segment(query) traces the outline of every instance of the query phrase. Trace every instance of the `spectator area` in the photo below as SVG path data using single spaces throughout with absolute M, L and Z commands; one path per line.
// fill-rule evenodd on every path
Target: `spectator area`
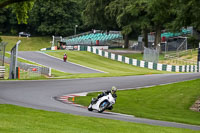
M 169 32 L 162 33 L 161 36 L 162 37 L 168 38 L 172 37 L 183 36 L 181 35 L 191 34 L 191 30 L 183 29 L 181 30 L 183 31 L 175 33 Z
M 116 39 L 120 39 L 123 37 L 119 34 L 116 34 L 112 33 L 108 34 L 104 33 L 88 33 L 90 34 L 80 36 L 65 40 L 66 44 L 69 45 L 84 44 L 89 45 L 93 45 L 97 44 L 98 41 L 98 44 L 103 44 L 104 42 Z

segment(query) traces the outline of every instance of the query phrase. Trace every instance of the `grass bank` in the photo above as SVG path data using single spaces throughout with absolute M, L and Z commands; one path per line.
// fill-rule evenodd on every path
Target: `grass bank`
M 152 74 L 158 74 L 167 73 L 169 72 L 165 72 L 147 69 L 148 68 L 143 68 L 132 66 L 131 65 L 115 61 L 87 52 L 83 51 L 67 51 L 69 61 L 72 62 L 85 66 L 99 70 L 106 72 L 107 73 L 99 73 L 81 74 L 77 74 L 65 73 L 54 70 L 52 70 L 52 78 L 85 78 L 102 77 L 123 76 L 139 75 Z M 27 37 L 9 36 L 1 36 L 3 40 L 4 41 L 9 43 L 6 47 L 6 51 L 10 51 L 13 46 L 15 45 L 18 40 L 22 41 L 19 47 L 19 51 L 27 51 L 31 50 L 32 51 L 39 50 L 42 48 L 50 47 L 52 45 L 49 43 L 51 39 L 50 37 L 33 37 L 25 38 Z M 49 54 L 55 56 L 59 58 L 63 58 L 63 55 L 66 51 L 47 51 L 45 52 Z M 19 58 L 19 60 L 18 61 L 32 64 L 36 64 Z
M 15 45 L 18 40 L 22 40 L 21 41 L 19 48 L 19 51 L 36 51 L 42 49 L 40 48 L 44 48 L 51 47 L 50 41 L 53 39 L 50 37 L 32 37 L 26 38 L 26 37 L 10 36 L 1 36 L 1 37 L 3 41 L 9 43 L 6 46 L 6 51 L 10 51 L 14 45 Z
M 187 129 L 182 129 L 167 127 L 154 126 L 150 125 L 133 123 L 107 119 L 90 117 L 77 116 L 68 114 L 38 110 L 11 105 L 8 105 L 0 104 L 0 132 L 5 133 L 61 133 L 97 133 L 151 133 L 199 133 L 199 131 L 195 131 Z
M 99 56 L 85 51 L 45 51 L 45 53 L 46 53 L 59 58 L 63 58 L 64 53 L 67 53 L 69 61 L 72 62 L 85 66 L 99 70 L 106 72 L 107 73 L 96 73 L 78 74 L 66 73 L 62 72 L 52 69 L 52 77 L 49 78 L 57 78 L 61 79 L 72 78 L 84 78 L 103 77 L 123 76 L 139 75 L 152 74 L 157 74 L 168 73 L 168 72 L 152 70 L 145 68 L 136 67 L 131 65 L 115 61 L 102 57 Z M 38 64 L 33 62 L 32 62 L 19 58 L 18 57 L 18 61 L 31 64 L 42 66 Z M 27 79 L 26 73 L 27 72 L 22 71 L 21 79 Z M 10 54 L 6 53 L 6 57 L 10 57 Z M 46 78 L 43 75 L 42 79 Z M 32 79 L 33 78 L 28 78 L 28 79 Z M 40 79 L 40 77 L 37 78 Z
M 200 79 L 189 81 L 188 81 L 177 83 L 166 85 L 161 85 L 153 87 L 148 88 L 144 88 L 137 90 L 129 90 L 119 91 L 117 92 L 118 96 L 116 104 L 114 107 L 113 112 L 117 112 L 132 115 L 139 117 L 162 120 L 178 122 L 193 124 L 200 125 L 200 112 L 196 112 L 192 111 L 189 109 L 200 96 Z M 75 102 L 83 105 L 88 106 L 92 97 L 96 97 L 98 93 L 91 93 L 87 95 L 89 96 L 83 97 L 76 97 Z
M 136 59 L 141 60 L 143 60 L 143 54 L 139 53 L 135 53 L 133 54 L 122 54 L 122 55 L 127 57 Z M 159 56 L 159 60 L 164 60 L 164 54 L 160 54 Z
M 170 52 L 168 52 L 168 55 L 173 55 L 173 57 L 169 58 L 165 58 L 165 54 L 164 53 L 160 54 L 159 55 L 159 63 L 163 64 L 174 65 L 193 65 L 195 64 L 197 60 L 198 50 L 196 49 L 197 50 L 191 49 L 189 49 L 183 53 L 180 53 L 179 56 L 177 55 L 176 51 Z M 134 53 L 132 54 L 122 54 L 122 55 L 127 57 L 136 59 L 141 60 L 143 60 L 143 54 L 139 53 Z
M 122 76 L 138 75 L 151 74 L 155 74 L 168 73 L 168 72 L 152 70 L 150 69 L 138 67 L 127 64 L 109 59 L 105 58 L 89 52 L 83 51 L 46 51 L 44 52 L 48 54 L 54 56 L 61 59 L 63 58 L 64 53 L 67 53 L 69 61 L 75 63 L 85 66 L 95 69 L 100 70 L 106 72 L 106 73 L 85 74 L 76 74 L 75 76 L 86 77 L 95 77 Z M 71 75 L 72 78 L 74 75 Z

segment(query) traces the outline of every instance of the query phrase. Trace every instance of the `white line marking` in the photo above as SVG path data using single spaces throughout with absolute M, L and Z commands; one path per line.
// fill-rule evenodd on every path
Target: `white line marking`
M 98 71 L 104 73 L 109 73 L 107 72 L 106 72 L 92 68 L 78 64 L 70 62 L 71 61 L 66 61 L 72 64 L 76 65 L 87 68 L 93 70 Z M 51 57 L 62 61 L 62 59 L 49 55 L 46 53 L 39 51 L 35 51 L 43 54 L 44 54 Z
M 82 93 L 77 93 L 71 94 L 60 96 L 59 100 L 66 102 L 69 104 L 71 104 L 76 107 L 85 107 L 85 106 L 78 104 L 74 104 L 73 102 L 69 101 L 68 102 L 68 98 L 79 96 L 85 96 L 89 93 L 88 92 L 84 92 Z M 130 115 L 118 113 L 105 111 L 107 114 L 113 114 L 127 117 L 135 117 L 132 115 Z
M 136 117 L 134 115 L 130 115 L 118 113 L 112 112 L 106 112 L 106 113 L 118 115 L 128 117 Z
M 35 64 L 39 66 L 44 67 L 51 68 L 51 67 L 41 64 L 38 63 L 24 58 L 18 55 L 19 56 L 17 57 L 22 59 L 36 64 L 25 63 L 27 64 L 34 65 L 35 65 Z M 66 72 L 59 70 L 56 69 L 56 68 L 52 68 L 55 69 L 57 71 L 63 72 L 66 73 Z M 9 54 L 11 53 L 9 52 L 5 52 Z M 32 52 L 34 52 L 33 50 Z
M 59 100 L 66 101 L 68 101 L 68 98 L 62 99 L 63 98 L 59 98 Z
M 72 95 L 75 96 L 73 95 L 81 96 L 85 96 L 89 93 L 88 92 L 84 92 L 82 93 L 77 93 L 66 95 L 68 96 Z

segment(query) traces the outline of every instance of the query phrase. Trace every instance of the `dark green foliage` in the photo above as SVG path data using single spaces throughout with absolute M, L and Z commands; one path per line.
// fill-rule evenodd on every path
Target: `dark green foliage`
M 29 17 L 28 14 L 29 12 L 32 8 L 34 4 L 34 0 L 29 0 L 26 2 L 19 2 L 11 5 L 10 7 L 12 8 L 12 12 L 15 13 L 19 24 L 23 23 L 26 24 L 27 24 L 27 21 Z
M 16 16 L 13 12 L 12 14 L 12 9 L 10 8 L 1 8 L 0 11 L 0 34 L 10 34 L 11 32 L 11 30 L 18 30 L 18 24 Z
M 117 28 L 117 25 L 114 19 L 110 18 L 107 17 L 107 14 L 105 14 L 105 8 L 114 0 L 89 0 L 87 1 L 86 2 L 86 6 L 83 12 L 83 19 L 86 26 L 90 27 L 104 30 L 108 30 L 112 29 Z
M 176 12 L 177 17 L 176 18 L 174 22 L 172 23 L 173 27 L 175 30 L 179 30 L 182 26 L 192 26 L 196 29 L 200 30 L 200 7 L 199 9 L 200 5 L 200 1 L 198 0 L 175 0 L 174 3 L 174 5 L 177 7 L 174 7 L 174 9 Z
M 199 41 L 196 36 L 190 36 L 188 39 L 188 44 L 192 46 L 194 48 L 192 49 L 198 48 Z
M 21 23 L 25 23 L 25 24 L 27 23 L 28 15 L 29 12 L 32 8 L 34 4 L 34 1 L 36 0 L 1 0 L 0 3 L 0 9 L 7 7 L 8 7 L 13 10 L 11 11 L 14 13 L 15 13 L 19 24 Z
M 169 0 L 153 0 L 149 2 L 148 7 L 148 17 L 150 18 L 151 22 L 151 26 L 153 31 L 155 31 L 155 46 L 157 46 L 161 41 L 161 30 L 166 28 L 164 27 L 174 19 L 173 5 L 173 1 Z
M 49 1 L 43 0 L 37 0 L 33 9 L 30 14 L 30 17 L 29 22 L 32 28 L 37 28 L 37 32 L 43 35 L 66 35 L 73 34 L 75 25 L 79 25 L 80 21 L 80 12 L 79 7 L 77 3 L 71 0 L 63 0 L 53 1 L 47 0 Z
M 35 5 L 32 11 L 31 11 L 29 23 L 31 24 L 32 28 L 37 28 L 37 32 L 43 35 L 67 35 L 72 34 L 74 30 L 74 26 L 79 24 L 80 22 L 80 13 L 79 8 L 76 2 L 69 0 L 63 0 L 53 1 L 47 0 L 49 1 L 43 0 L 37 0 Z
M 130 35 L 134 33 L 138 33 L 138 31 L 146 36 L 148 32 L 152 31 L 156 32 L 156 40 L 155 44 L 160 43 L 160 38 L 161 30 L 166 29 L 172 29 L 175 31 L 180 30 L 184 26 L 193 26 L 195 29 L 200 30 L 200 7 L 200 0 L 173 0 L 175 1 L 167 0 L 99 0 L 60 0 L 54 1 L 46 0 L 20 0 L 21 2 L 16 3 L 16 0 L 0 0 L 0 6 L 4 1 L 9 1 L 11 2 L 9 6 L 11 8 L 0 8 L 0 33 L 9 33 L 15 34 L 21 31 L 30 31 L 35 34 L 48 35 L 63 35 L 61 36 L 72 35 L 74 32 L 74 26 L 79 25 L 77 29 L 79 31 L 94 29 L 109 30 L 122 30 L 125 40 L 127 46 Z M 22 24 L 18 25 L 18 23 L 28 23 L 27 25 Z M 30 12 L 31 8 L 33 10 Z
M 8 34 L 17 35 L 17 33 L 22 31 L 29 32 L 32 34 L 43 35 L 60 35 L 65 36 L 70 35 L 74 33 L 74 26 L 76 25 L 80 25 L 81 21 L 81 15 L 80 6 L 76 1 L 72 0 L 60 0 L 56 1 L 44 0 L 36 0 L 33 8 L 29 14 L 28 22 L 28 24 L 27 25 L 23 24 L 18 25 L 19 19 L 17 23 L 17 20 L 15 14 L 14 15 L 13 10 L 19 14 L 23 14 L 22 11 L 17 11 L 18 9 L 22 9 L 17 6 L 21 5 L 23 7 L 22 3 L 17 3 L 19 4 L 11 5 L 18 7 L 16 10 L 14 9 L 6 8 L 0 9 L 0 32 Z M 20 18 L 21 20 L 25 21 L 25 18 L 24 20 Z M 18 16 L 19 17 L 23 15 Z M 76 29 L 79 30 L 79 28 Z

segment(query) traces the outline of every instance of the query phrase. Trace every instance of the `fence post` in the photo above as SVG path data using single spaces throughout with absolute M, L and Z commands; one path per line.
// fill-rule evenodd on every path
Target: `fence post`
M 198 55 L 197 62 L 198 72 L 200 72 L 200 42 L 199 42 Z
M 49 68 L 49 71 L 48 76 L 51 76 L 51 68 Z
M 16 79 L 17 78 L 16 75 L 17 59 L 18 55 L 18 47 L 21 42 L 21 40 L 19 40 L 16 44 L 11 50 L 11 58 L 10 56 L 11 59 L 10 64 L 9 79 Z
M 16 78 L 19 79 L 20 79 L 20 67 L 16 67 Z

